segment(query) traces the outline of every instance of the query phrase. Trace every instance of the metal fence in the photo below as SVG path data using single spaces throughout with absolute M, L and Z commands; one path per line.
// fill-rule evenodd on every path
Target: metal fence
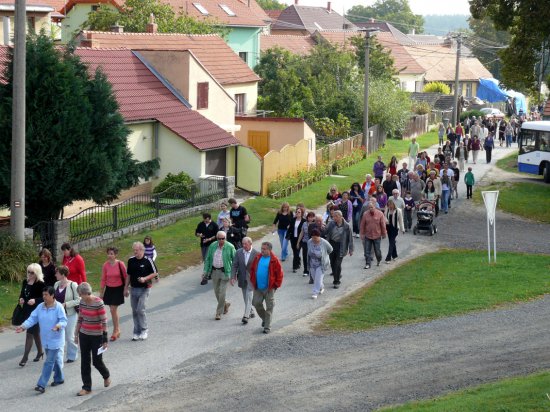
M 136 195 L 114 206 L 95 206 L 84 210 L 78 214 L 68 219 L 70 230 L 70 241 L 75 243 L 101 235 L 170 213 L 176 210 L 192 207 L 213 202 L 218 199 L 227 197 L 227 183 L 224 176 L 210 176 L 190 185 L 175 185 L 160 193 L 145 193 Z

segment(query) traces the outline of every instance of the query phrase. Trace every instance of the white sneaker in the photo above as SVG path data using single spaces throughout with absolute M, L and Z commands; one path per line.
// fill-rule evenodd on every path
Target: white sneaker
M 390 264 L 392 262 L 390 261 L 385 261 L 386 264 Z
M 133 341 L 138 341 L 140 339 L 140 335 L 134 334 L 132 340 Z
M 318 295 L 317 294 L 313 294 L 312 297 L 312 299 L 317 299 Z
M 148 337 L 148 333 L 149 332 L 145 331 L 144 332 L 143 331 L 139 337 L 140 340 L 146 340 Z
M 322 294 L 326 291 L 325 290 L 323 287 L 320 291 L 320 294 Z

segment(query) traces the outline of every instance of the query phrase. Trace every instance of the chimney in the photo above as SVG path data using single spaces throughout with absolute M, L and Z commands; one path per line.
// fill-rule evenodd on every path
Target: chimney
M 331 3 L 329 0 L 327 3 L 327 10 L 330 14 L 331 10 Z
M 411 35 L 415 35 L 415 30 L 413 27 L 411 30 Z
M 298 5 L 299 1 L 300 0 L 294 0 L 294 4 L 297 5 Z
M 119 25 L 118 22 L 115 25 L 111 26 L 111 31 L 117 33 L 123 33 L 123 31 L 124 27 Z
M 155 22 L 155 18 L 153 13 L 151 13 L 149 19 L 149 21 L 146 27 L 146 32 L 149 33 L 157 33 L 158 27 L 158 26 Z
M 375 23 L 375 19 L 374 18 L 370 18 L 370 23 Z

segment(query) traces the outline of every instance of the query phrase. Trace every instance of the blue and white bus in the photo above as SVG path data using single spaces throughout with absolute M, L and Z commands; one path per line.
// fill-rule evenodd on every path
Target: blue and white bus
M 546 183 L 550 183 L 550 121 L 534 121 L 530 122 L 525 122 L 522 124 L 518 142 L 519 149 L 518 162 L 518 171 L 537 175 L 542 175 Z

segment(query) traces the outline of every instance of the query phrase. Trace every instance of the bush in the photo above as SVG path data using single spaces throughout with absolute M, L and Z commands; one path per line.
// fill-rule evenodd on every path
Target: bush
M 477 118 L 481 117 L 482 118 L 484 117 L 484 113 L 478 110 L 469 110 L 471 111 L 466 111 L 461 113 L 460 116 L 460 120 L 461 122 L 465 120 L 467 117 L 471 117 L 474 116 Z
M 181 172 L 176 175 L 169 173 L 167 175 L 159 185 L 152 191 L 156 194 L 168 191 L 170 189 L 169 193 L 165 193 L 165 195 L 171 197 L 174 195 L 184 197 L 188 196 L 191 192 L 191 187 L 195 182 L 186 172 Z
M 0 234 L 0 281 L 21 282 L 26 275 L 26 267 L 31 263 L 36 262 L 37 258 L 37 253 L 31 242 L 21 242 L 16 240 L 11 236 L 7 234 Z
M 431 106 L 426 102 L 418 102 L 414 103 L 412 108 L 412 112 L 418 115 L 422 115 L 427 114 L 431 112 Z
M 423 87 L 423 92 L 430 93 L 440 93 L 448 95 L 452 94 L 449 86 L 441 82 L 431 82 L 427 84 Z

